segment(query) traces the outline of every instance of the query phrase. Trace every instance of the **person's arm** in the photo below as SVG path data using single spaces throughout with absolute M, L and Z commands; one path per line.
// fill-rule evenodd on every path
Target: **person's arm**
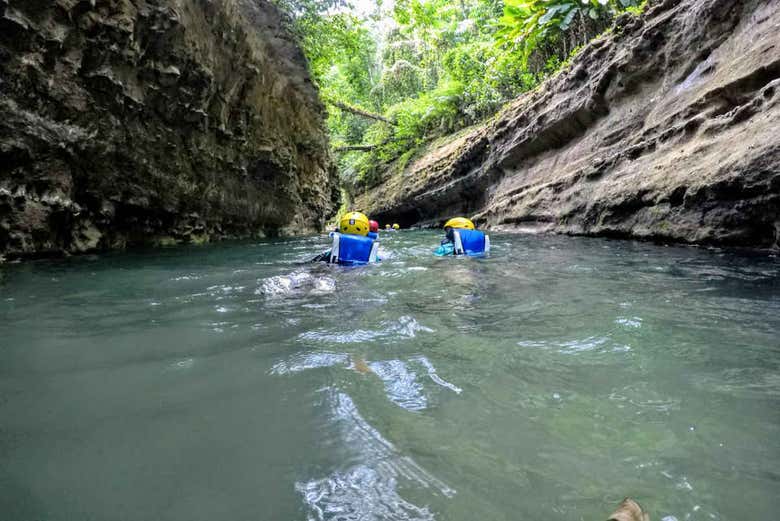
M 310 262 L 330 262 L 331 250 L 328 250 L 314 257 Z
M 434 255 L 439 256 L 445 256 L 454 254 L 454 244 L 448 241 L 443 243 L 434 251 Z

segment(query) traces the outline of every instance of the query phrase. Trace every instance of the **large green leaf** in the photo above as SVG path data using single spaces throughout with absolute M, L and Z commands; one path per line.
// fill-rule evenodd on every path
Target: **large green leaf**
M 573 7 L 567 14 L 563 20 L 559 25 L 562 31 L 566 31 L 569 27 L 575 16 L 581 10 L 577 7 Z

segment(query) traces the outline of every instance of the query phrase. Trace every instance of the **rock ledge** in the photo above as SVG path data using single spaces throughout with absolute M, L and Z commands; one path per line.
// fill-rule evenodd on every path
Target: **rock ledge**
M 453 214 L 468 214 L 489 228 L 638 238 L 691 243 L 777 249 L 780 242 L 780 31 L 780 10 L 776 1 L 694 0 L 687 2 L 663 0 L 656 2 L 640 17 L 621 15 L 611 32 L 588 45 L 568 68 L 509 106 L 490 123 L 470 129 L 453 138 L 433 143 L 418 160 L 355 200 L 357 206 L 384 220 L 406 224 L 438 224 Z

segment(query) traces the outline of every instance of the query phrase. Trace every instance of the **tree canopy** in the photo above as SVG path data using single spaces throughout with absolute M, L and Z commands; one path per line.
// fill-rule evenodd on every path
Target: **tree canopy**
M 423 142 L 477 122 L 495 113 L 500 106 L 523 92 L 536 87 L 543 78 L 559 69 L 578 48 L 609 27 L 613 18 L 624 11 L 641 9 L 640 0 L 345 0 L 275 0 L 287 14 L 308 58 L 311 72 L 329 106 L 329 129 L 334 150 L 338 153 L 342 183 L 347 192 L 376 183 L 388 162 L 408 159 Z

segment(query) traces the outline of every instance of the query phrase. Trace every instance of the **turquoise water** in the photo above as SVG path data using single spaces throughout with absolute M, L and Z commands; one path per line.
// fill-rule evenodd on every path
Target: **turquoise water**
M 772 257 L 594 239 L 492 235 L 493 253 L 489 259 L 441 259 L 430 255 L 440 236 L 432 232 L 383 233 L 382 265 L 353 269 L 298 263 L 326 247 L 327 238 L 319 237 L 105 255 L 5 266 L 0 281 L 0 509 L 2 520 L 125 520 L 602 520 L 626 494 L 638 499 L 657 520 L 775 520 L 780 515 L 780 260 Z

